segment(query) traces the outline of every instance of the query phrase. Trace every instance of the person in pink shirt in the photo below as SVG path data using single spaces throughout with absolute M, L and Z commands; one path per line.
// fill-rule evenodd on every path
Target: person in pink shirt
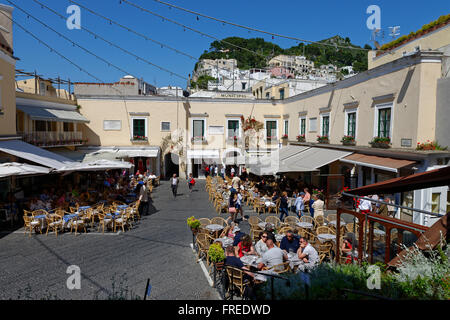
M 308 188 L 304 188 L 304 192 L 305 194 L 303 198 L 304 205 L 305 207 L 305 211 L 308 211 L 310 206 L 311 194 L 310 196 L 309 190 Z

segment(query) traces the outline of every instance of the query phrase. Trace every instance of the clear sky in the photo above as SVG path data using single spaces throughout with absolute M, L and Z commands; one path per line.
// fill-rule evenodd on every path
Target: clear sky
M 378 5 L 381 10 L 381 27 L 385 32 L 385 39 L 381 43 L 390 41 L 388 26 L 400 26 L 401 35 L 408 34 L 442 15 L 450 13 L 450 0 L 395 0 L 324 0 L 308 1 L 230 0 L 226 1 L 208 0 L 166 0 L 167 2 L 211 16 L 273 32 L 309 40 L 316 41 L 337 35 L 350 38 L 352 42 L 358 45 L 371 44 L 371 32 L 365 24 L 369 16 L 366 12 L 369 5 Z M 198 58 L 203 51 L 208 49 L 212 39 L 187 30 L 125 4 L 120 4 L 118 0 L 76 0 L 81 4 L 154 39 Z M 136 59 L 81 30 L 70 30 L 65 26 L 67 22 L 31 0 L 9 0 L 44 22 L 103 58 L 127 71 L 134 76 L 143 77 L 145 81 L 158 86 L 175 85 L 186 87 L 186 81 Z M 182 55 L 177 54 L 118 27 L 110 24 L 81 8 L 81 25 L 122 47 L 160 66 L 187 77 L 192 72 L 195 61 Z M 36 71 L 45 77 L 60 77 L 71 81 L 92 82 L 96 81 L 68 63 L 20 29 L 14 25 L 14 54 L 20 59 L 15 67 L 29 71 Z M 75 47 L 16 8 L 13 12 L 14 19 L 54 48 L 105 82 L 117 81 L 123 73 Z M 296 45 L 295 41 L 276 38 L 273 41 L 271 36 L 248 31 L 200 18 L 173 8 L 171 9 L 152 0 L 130 0 L 130 1 L 166 17 L 221 39 L 229 36 L 252 37 L 260 37 L 273 42 L 284 48 Z M 59 13 L 68 17 L 66 10 L 71 3 L 66 0 L 38 0 Z M 0 0 L 2 4 L 13 5 L 7 1 Z

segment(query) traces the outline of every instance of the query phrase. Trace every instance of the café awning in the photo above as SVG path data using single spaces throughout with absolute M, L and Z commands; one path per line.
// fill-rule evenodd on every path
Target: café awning
M 46 174 L 50 172 L 49 168 L 22 163 L 12 162 L 4 163 L 0 164 L 0 178 L 11 176 L 36 175 L 39 174 Z
M 32 120 L 56 121 L 59 122 L 72 122 L 87 123 L 90 121 L 75 110 L 71 110 L 57 109 L 35 106 L 17 105 L 17 109 L 22 111 L 28 115 Z
M 0 141 L 0 151 L 6 153 L 13 155 L 17 157 L 25 159 L 50 168 L 58 169 L 76 163 L 69 159 L 62 156 L 46 150 L 24 142 L 20 140 L 6 140 L 4 141 Z
M 430 188 L 434 187 L 450 185 L 450 166 L 445 167 L 407 176 L 395 178 L 369 185 L 357 188 L 347 191 L 348 193 L 358 195 L 383 194 L 392 194 L 396 193 Z
M 133 166 L 131 163 L 124 161 L 118 161 L 106 160 L 96 160 L 95 161 L 78 163 L 74 165 L 67 166 L 57 170 L 58 172 L 77 171 L 100 171 L 112 169 L 129 169 Z
M 317 171 L 321 167 L 338 160 L 353 153 L 351 152 L 332 149 L 311 147 L 290 157 L 285 160 L 280 161 L 278 172 L 284 173 L 285 172 L 302 172 Z
M 342 162 L 373 168 L 397 173 L 402 168 L 416 164 L 416 162 L 414 161 L 384 157 L 360 154 L 355 153 L 345 157 L 339 160 Z

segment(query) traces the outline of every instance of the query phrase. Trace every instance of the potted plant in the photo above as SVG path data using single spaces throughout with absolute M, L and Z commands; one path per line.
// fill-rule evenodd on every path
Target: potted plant
M 326 135 L 322 136 L 317 136 L 317 139 L 318 143 L 327 144 L 329 144 L 329 137 Z
M 355 137 L 353 136 L 348 135 L 344 135 L 341 140 L 341 141 L 343 144 L 344 145 L 355 145 Z
M 305 142 L 306 138 L 305 140 L 305 134 L 301 134 L 303 135 L 299 135 L 296 137 L 298 142 Z
M 214 263 L 216 268 L 218 271 L 222 270 L 224 264 L 225 256 L 224 250 L 221 245 L 220 243 L 214 243 L 209 246 L 208 252 L 208 256 L 210 260 L 210 261 Z
M 423 143 L 419 143 L 418 141 L 417 145 L 416 150 L 424 150 L 422 151 L 429 150 L 447 150 L 447 147 L 443 147 L 438 144 L 437 141 L 433 141 L 427 140 L 427 142 Z
M 198 231 L 198 229 L 200 226 L 201 225 L 198 219 L 197 219 L 193 216 L 192 216 L 187 219 L 187 224 L 191 229 L 191 230 L 195 235 Z
M 287 134 L 283 134 L 281 138 L 282 139 L 288 139 L 288 135 Z
M 390 147 L 390 138 L 388 137 L 374 137 L 372 141 L 369 142 L 370 145 L 374 148 L 384 148 L 386 149 Z

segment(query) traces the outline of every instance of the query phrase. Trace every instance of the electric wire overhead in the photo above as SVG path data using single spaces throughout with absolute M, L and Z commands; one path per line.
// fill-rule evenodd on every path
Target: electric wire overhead
M 365 51 L 370 51 L 367 49 L 347 46 L 337 46 L 332 44 L 322 43 L 317 41 L 313 41 L 285 35 L 280 34 L 271 32 L 235 23 L 203 14 L 192 10 L 188 9 L 166 2 L 158 0 L 153 0 L 156 2 L 164 5 L 170 8 L 174 8 L 197 16 L 197 21 L 199 16 L 215 21 L 225 24 L 232 25 L 232 26 L 248 30 L 248 31 L 252 31 L 269 35 L 273 37 L 283 38 L 297 41 L 326 46 L 336 47 L 338 48 L 349 49 Z M 121 0 L 124 2 L 129 2 L 131 5 L 131 2 L 127 0 Z
M 83 30 L 93 35 L 95 39 L 99 39 L 120 50 L 132 56 L 138 60 L 140 60 L 150 65 L 168 73 L 171 75 L 174 75 L 184 80 L 188 80 L 187 78 L 173 71 L 167 69 L 151 62 L 144 58 L 133 53 L 128 50 L 123 48 L 116 44 L 89 30 L 81 26 L 78 26 Z M 68 38 L 54 29 L 50 27 L 43 22 L 33 16 L 29 13 L 19 7 L 10 0 L 5 0 L 37 21 L 45 26 L 65 39 L 70 42 L 75 46 L 77 46 L 83 50 L 94 56 L 98 59 L 113 67 L 126 74 L 132 75 L 132 73 L 128 72 L 87 49 Z M 67 19 L 65 17 L 54 10 L 43 4 L 38 1 L 34 0 L 35 2 L 40 4 L 41 8 L 45 8 L 56 15 L 63 19 Z

